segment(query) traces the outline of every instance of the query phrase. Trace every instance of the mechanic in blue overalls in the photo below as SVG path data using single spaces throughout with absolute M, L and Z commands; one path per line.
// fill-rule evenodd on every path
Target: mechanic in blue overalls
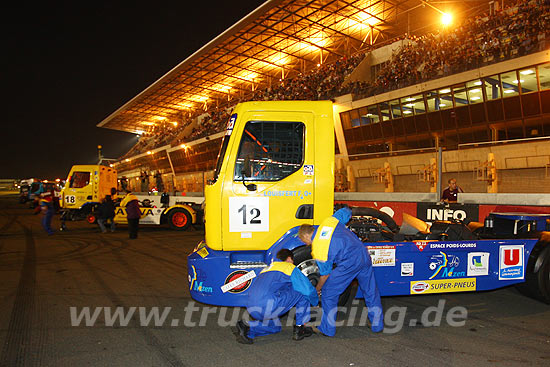
M 247 311 L 254 320 L 250 321 L 248 326 L 243 320 L 238 321 L 235 333 L 237 342 L 244 344 L 252 344 L 255 337 L 281 332 L 281 327 L 279 317 L 290 311 L 294 307 L 296 307 L 295 325 L 293 331 L 293 340 L 301 340 L 314 334 L 312 328 L 304 325 L 310 321 L 310 305 L 316 306 L 319 300 L 317 292 L 308 279 L 293 263 L 293 253 L 287 249 L 282 249 L 277 254 L 278 261 L 274 262 L 260 273 L 251 285 L 248 295 L 247 304 Z
M 321 302 L 323 311 L 321 324 L 318 328 L 325 336 L 335 336 L 335 325 L 337 310 L 337 305 L 339 297 L 354 279 L 357 279 L 368 309 L 368 316 L 373 333 L 383 331 L 384 325 L 382 307 L 371 261 L 370 256 L 361 240 L 345 226 L 351 217 L 351 209 L 346 207 L 339 210 L 332 216 L 324 220 L 319 226 L 314 237 L 315 227 L 306 224 L 300 227 L 298 234 L 299 238 L 305 243 L 312 246 L 312 257 L 316 260 L 319 267 L 321 276 L 316 288 L 318 292 L 322 292 Z

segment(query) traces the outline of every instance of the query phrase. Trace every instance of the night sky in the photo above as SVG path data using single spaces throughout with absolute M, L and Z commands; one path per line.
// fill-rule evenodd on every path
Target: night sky
M 97 127 L 97 124 L 209 41 L 263 3 L 258 0 L 206 1 L 149 2 L 145 5 L 132 2 L 111 2 L 104 4 L 97 2 L 25 2 L 2 11 L 2 55 L 1 59 L 2 117 L 0 178 L 23 178 L 34 177 L 46 179 L 65 178 L 72 164 L 95 164 L 97 160 L 97 144 L 103 145 L 103 156 L 116 159 L 126 152 L 136 141 L 135 135 Z

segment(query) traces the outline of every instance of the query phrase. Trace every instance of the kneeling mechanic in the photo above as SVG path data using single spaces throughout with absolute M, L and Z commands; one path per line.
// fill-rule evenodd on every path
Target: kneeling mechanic
M 237 342 L 244 344 L 252 344 L 255 337 L 281 332 L 281 325 L 279 317 L 296 307 L 296 321 L 293 332 L 293 340 L 300 340 L 313 334 L 312 328 L 305 325 L 310 319 L 310 306 L 316 306 L 319 300 L 317 292 L 308 279 L 293 263 L 293 253 L 287 249 L 282 249 L 277 254 L 278 261 L 274 262 L 260 273 L 250 288 L 247 301 L 247 311 L 254 320 L 250 321 L 248 326 L 243 320 L 238 321 L 235 333 Z

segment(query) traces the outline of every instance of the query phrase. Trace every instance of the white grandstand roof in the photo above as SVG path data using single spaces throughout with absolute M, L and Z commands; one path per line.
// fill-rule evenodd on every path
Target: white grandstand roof
M 189 113 L 210 106 L 247 96 L 254 90 L 310 70 L 322 63 L 329 63 L 342 57 L 365 51 L 406 33 L 421 34 L 434 29 L 439 19 L 439 10 L 451 7 L 456 14 L 479 11 L 480 7 L 487 7 L 487 1 L 469 0 L 457 1 L 385 0 L 310 0 L 271 0 L 260 6 L 217 37 L 205 45 L 101 122 L 96 126 L 138 133 L 159 122 L 182 122 Z

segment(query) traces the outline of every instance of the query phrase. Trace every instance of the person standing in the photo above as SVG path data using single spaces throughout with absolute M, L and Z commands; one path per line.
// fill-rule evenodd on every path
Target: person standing
M 148 192 L 148 177 L 146 172 L 145 171 L 141 171 L 140 177 L 141 183 L 141 189 L 140 187 L 141 192 Z
M 139 224 L 139 220 L 141 216 L 141 212 L 139 208 L 139 202 L 136 196 L 131 193 L 128 189 L 127 194 L 120 204 L 120 206 L 126 209 L 128 226 L 129 234 L 129 239 L 137 239 L 138 233 Z
M 53 199 L 51 193 L 45 192 L 47 193 L 41 193 L 39 203 L 40 209 L 43 215 L 41 222 L 42 226 L 49 236 L 55 234 L 51 227 L 51 222 L 54 214 Z
M 99 215 L 97 221 L 102 233 L 106 233 L 107 232 L 105 224 L 110 221 L 110 231 L 113 232 L 115 231 L 116 227 L 114 220 L 115 212 L 115 208 L 114 203 L 111 198 L 111 195 L 106 195 L 105 198 L 99 206 L 98 209 Z
M 126 177 L 127 176 L 122 176 L 121 180 L 120 178 L 121 189 L 122 189 L 121 191 L 125 192 L 127 189 L 128 185 L 128 181 Z
M 314 237 L 315 226 L 305 224 L 299 227 L 298 236 L 306 245 L 311 245 L 311 254 L 318 264 L 321 276 L 316 288 L 318 292 L 322 294 L 321 301 L 323 313 L 321 323 L 318 328 L 320 332 L 327 336 L 334 336 L 336 329 L 335 324 L 339 297 L 354 279 L 357 279 L 368 310 L 368 315 L 372 332 L 382 332 L 384 325 L 382 307 L 371 261 L 370 256 L 361 240 L 344 225 L 351 219 L 351 209 L 346 207 L 339 210 L 321 223 Z
M 464 192 L 457 184 L 457 183 L 456 179 L 452 178 L 448 180 L 448 188 L 445 189 L 442 193 L 441 201 L 443 202 L 450 203 L 456 203 L 457 199 L 458 193 L 462 193 Z
M 149 192 L 150 185 L 150 181 L 149 174 L 146 170 L 145 172 L 145 191 L 143 192 Z
M 281 332 L 281 327 L 279 317 L 290 311 L 294 307 L 296 307 L 295 324 L 293 331 L 293 340 L 301 340 L 314 334 L 312 328 L 304 325 L 310 321 L 310 306 L 318 305 L 318 294 L 306 276 L 295 266 L 292 252 L 287 249 L 282 249 L 277 253 L 277 257 L 280 261 L 273 262 L 269 267 L 263 270 L 252 284 L 249 291 L 247 301 L 247 311 L 253 319 L 248 325 L 242 320 L 238 321 L 235 333 L 237 342 L 244 344 L 252 344 L 255 337 Z
M 158 192 L 160 193 L 164 192 L 164 187 L 161 173 L 159 172 L 161 171 L 157 171 L 156 175 L 155 173 L 156 187 Z

